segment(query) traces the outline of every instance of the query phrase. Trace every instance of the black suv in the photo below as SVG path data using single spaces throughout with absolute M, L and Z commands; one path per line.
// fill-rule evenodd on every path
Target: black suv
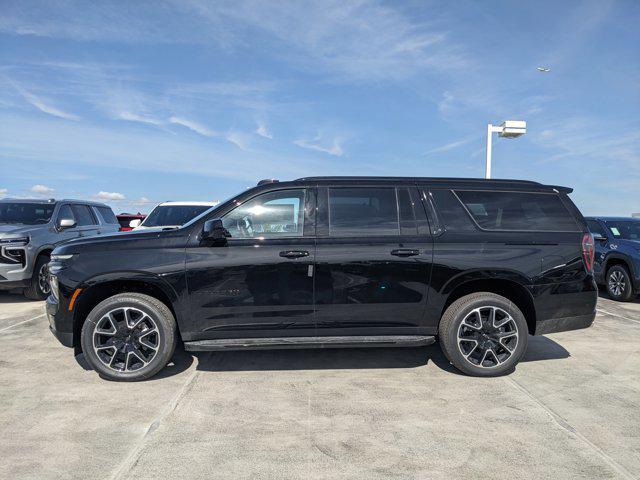
M 139 380 L 156 375 L 169 361 L 179 338 L 187 351 L 213 351 L 243 349 L 429 345 L 438 338 L 445 355 L 460 370 L 470 375 L 493 376 L 511 372 L 525 352 L 529 335 L 589 327 L 594 319 L 598 291 L 592 274 L 594 245 L 581 214 L 567 196 L 571 189 L 525 181 L 421 178 L 315 177 L 286 182 L 262 183 L 211 209 L 176 230 L 120 234 L 66 243 L 54 250 L 50 265 L 52 295 L 46 301 L 51 331 L 65 345 L 83 352 L 90 365 L 106 379 Z
M 610 217 L 587 217 L 586 221 L 595 241 L 595 257 L 594 272 L 597 283 L 605 286 L 608 294 L 612 299 L 620 301 L 632 301 L 640 291 L 640 218 Z

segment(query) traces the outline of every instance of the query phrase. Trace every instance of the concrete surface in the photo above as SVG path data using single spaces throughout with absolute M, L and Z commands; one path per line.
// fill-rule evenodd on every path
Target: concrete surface
M 49 333 L 41 302 L 27 302 L 16 296 L 0 294 L 0 478 L 149 478 L 438 478 L 474 479 L 485 478 L 636 478 L 640 469 L 640 301 L 623 305 L 601 297 L 597 320 L 591 329 L 530 338 L 528 354 L 512 376 L 494 379 L 474 379 L 457 374 L 447 363 L 437 346 L 409 349 L 364 349 L 206 353 L 194 357 L 179 351 L 171 365 L 152 381 L 133 384 L 106 382 L 90 371 Z

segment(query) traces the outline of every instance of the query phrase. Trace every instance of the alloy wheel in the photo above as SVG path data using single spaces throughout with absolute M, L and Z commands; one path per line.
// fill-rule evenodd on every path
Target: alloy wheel
M 615 271 L 610 274 L 608 282 L 608 286 L 609 290 L 613 295 L 617 297 L 622 295 L 626 289 L 626 282 L 623 273 L 619 271 Z
M 501 365 L 509 359 L 516 349 L 519 339 L 519 334 L 516 322 L 510 314 L 501 308 L 493 306 L 484 306 L 473 310 L 465 316 L 458 329 L 457 336 L 458 347 L 464 358 L 474 366 L 485 368 L 492 368 Z
M 157 355 L 160 343 L 159 330 L 153 318 L 141 310 L 133 307 L 121 307 L 109 311 L 100 318 L 95 326 L 93 334 L 93 344 L 94 352 L 102 363 L 112 370 L 119 372 L 131 372 L 141 369 L 150 363 Z
M 46 262 L 40 268 L 38 272 L 38 286 L 40 290 L 44 295 L 48 295 L 50 292 L 50 288 L 48 276 L 48 270 Z

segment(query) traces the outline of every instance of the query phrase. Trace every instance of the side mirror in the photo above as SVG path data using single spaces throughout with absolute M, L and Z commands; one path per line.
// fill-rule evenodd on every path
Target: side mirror
M 599 241 L 606 241 L 607 239 L 607 237 L 600 235 L 602 234 L 596 233 L 591 234 L 593 235 L 594 240 Z
M 202 236 L 202 240 L 207 240 L 212 241 L 215 243 L 220 243 L 224 244 L 231 235 L 228 231 L 223 224 L 222 219 L 218 218 L 205 221 L 203 228 Z
M 62 218 L 58 220 L 58 229 L 62 231 L 63 230 L 75 227 L 76 226 L 76 222 L 74 219 L 70 218 Z
M 135 220 L 131 220 L 129 224 L 129 227 L 133 229 L 134 228 L 138 227 L 142 222 L 142 220 L 138 219 L 133 219 Z

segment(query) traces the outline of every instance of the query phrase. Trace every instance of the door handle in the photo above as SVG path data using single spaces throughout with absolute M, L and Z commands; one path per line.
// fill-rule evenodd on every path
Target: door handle
M 288 250 L 286 251 L 281 251 L 279 254 L 280 257 L 289 258 L 291 259 L 305 257 L 309 256 L 309 252 L 308 251 Z
M 416 256 L 420 254 L 420 251 L 416 249 L 396 249 L 391 251 L 391 255 L 402 257 Z

